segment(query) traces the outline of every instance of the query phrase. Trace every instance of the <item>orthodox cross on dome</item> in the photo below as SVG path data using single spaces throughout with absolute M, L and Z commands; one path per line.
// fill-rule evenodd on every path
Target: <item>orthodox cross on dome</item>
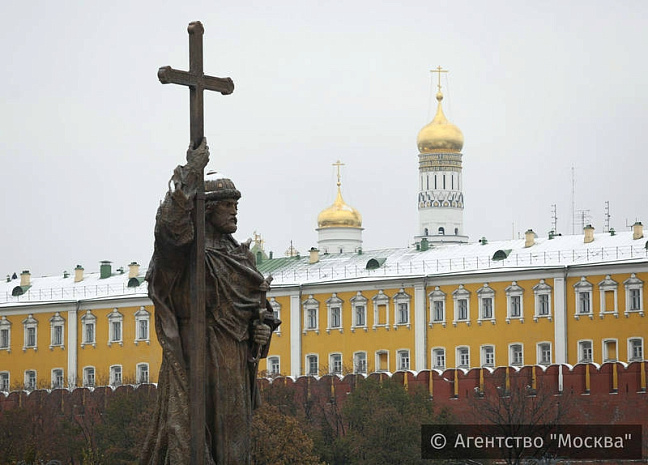
M 432 73 L 438 73 L 438 82 L 437 86 L 438 88 L 438 92 L 441 92 L 441 73 L 448 73 L 448 70 L 443 70 L 441 66 L 438 66 L 437 68 L 430 71 Z
M 206 357 L 205 244 L 205 213 L 204 168 L 200 168 L 197 173 L 198 179 L 194 201 L 193 220 L 195 230 L 190 262 L 191 302 L 190 318 L 191 324 L 191 345 L 189 349 L 189 381 L 190 401 L 189 405 L 190 431 L 190 464 L 195 465 L 205 465 L 204 451 L 206 438 L 205 427 L 206 415 L 205 411 Z M 217 91 L 224 95 L 231 94 L 235 88 L 231 78 L 218 78 L 205 75 L 203 71 L 203 42 L 204 26 L 198 21 L 188 24 L 189 44 L 189 71 L 180 71 L 167 66 L 159 68 L 157 75 L 162 84 L 170 83 L 188 86 L 190 90 L 190 148 L 196 150 L 202 145 L 204 137 L 204 109 L 203 90 Z
M 339 160 L 336 161 L 336 162 L 331 165 L 334 166 L 337 168 L 337 186 L 340 187 L 341 185 L 341 179 L 340 168 L 341 166 L 345 166 L 346 165 Z

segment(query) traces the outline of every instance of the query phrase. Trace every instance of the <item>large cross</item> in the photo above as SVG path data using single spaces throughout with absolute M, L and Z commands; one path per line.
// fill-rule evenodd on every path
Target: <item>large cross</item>
M 194 211 L 195 242 L 191 257 L 191 341 L 189 357 L 189 381 L 191 452 L 190 464 L 195 465 L 204 465 L 206 437 L 205 396 L 206 313 L 205 294 L 205 214 L 204 169 L 200 168 Z M 204 113 L 203 90 L 213 90 L 225 95 L 233 93 L 234 87 L 233 81 L 229 78 L 220 78 L 203 75 L 203 39 L 204 29 L 201 23 L 197 21 L 189 24 L 188 28 L 189 38 L 189 72 L 176 70 L 168 66 L 158 69 L 158 78 L 162 84 L 170 83 L 188 86 L 190 90 L 190 132 L 191 146 L 194 150 L 199 147 L 204 137 Z

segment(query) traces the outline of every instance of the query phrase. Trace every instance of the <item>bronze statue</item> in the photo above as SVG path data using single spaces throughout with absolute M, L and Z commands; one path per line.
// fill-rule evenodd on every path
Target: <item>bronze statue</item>
M 265 297 L 268 284 L 257 270 L 248 243 L 237 243 L 231 235 L 237 230 L 237 203 L 241 195 L 231 180 L 209 173 L 205 178 L 205 273 L 206 329 L 205 400 L 205 447 L 204 464 L 250 464 L 250 429 L 253 410 L 259 400 L 256 381 L 256 365 L 259 357 L 266 357 L 271 333 L 281 323 L 273 318 L 271 308 Z M 191 303 L 190 250 L 195 240 L 195 229 L 192 214 L 195 205 L 194 198 L 209 156 L 204 138 L 200 146 L 187 152 L 187 164 L 176 168 L 169 184 L 169 189 L 157 212 L 155 231 L 155 250 L 147 275 L 149 294 L 155 306 L 155 321 L 158 338 L 163 349 L 163 358 L 158 383 L 158 398 L 155 414 L 143 452 L 141 463 L 155 465 L 190 464 L 190 405 L 192 401 L 189 384 L 190 364 L 192 350 L 190 309 Z

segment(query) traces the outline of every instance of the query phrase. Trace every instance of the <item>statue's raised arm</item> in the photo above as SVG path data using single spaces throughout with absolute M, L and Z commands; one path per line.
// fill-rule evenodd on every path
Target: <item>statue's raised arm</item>
M 155 229 L 156 249 L 159 253 L 170 248 L 189 246 L 194 240 L 194 226 L 191 218 L 191 214 L 194 207 L 194 200 L 202 172 L 209 160 L 209 149 L 204 138 L 198 148 L 194 150 L 190 147 L 187 151 L 187 161 L 185 165 L 176 167 L 168 184 L 168 190 L 163 201 L 158 210 Z

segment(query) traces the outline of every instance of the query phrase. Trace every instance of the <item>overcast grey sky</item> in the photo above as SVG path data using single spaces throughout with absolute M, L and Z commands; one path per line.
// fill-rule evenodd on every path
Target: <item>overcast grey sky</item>
M 648 92 L 646 55 L 648 2 L 642 1 L 355 1 L 183 1 L 56 2 L 39 0 L 27 2 L 4 2 L 0 8 L 0 131 L 2 223 L 0 230 L 0 276 L 28 269 L 36 276 L 56 274 L 80 264 L 90 271 L 98 270 L 99 260 L 112 260 L 117 267 L 135 261 L 147 266 L 152 251 L 154 215 L 174 166 L 183 163 L 188 142 L 188 90 L 159 83 L 156 74 L 159 66 L 188 67 L 187 23 L 199 19 L 204 25 L 205 72 L 234 79 L 236 89 L 232 95 L 206 94 L 206 133 L 213 157 L 210 166 L 229 174 L 242 192 L 238 239 L 243 240 L 257 230 L 266 239 L 266 248 L 281 256 L 291 241 L 303 252 L 316 244 L 316 215 L 335 200 L 335 175 L 331 162 L 343 160 L 343 198 L 363 214 L 365 250 L 411 244 L 417 226 L 417 131 L 432 119 L 435 103 L 430 69 L 440 65 L 451 72 L 443 78 L 445 115 L 464 132 L 465 231 L 471 238 L 508 239 L 530 227 L 543 236 L 552 228 L 551 204 L 557 204 L 558 231 L 571 233 L 571 166 L 576 168 L 576 209 L 588 209 L 597 232 L 603 231 L 605 200 L 610 202 L 611 226 L 621 231 L 636 219 L 648 222 L 646 194 Z

